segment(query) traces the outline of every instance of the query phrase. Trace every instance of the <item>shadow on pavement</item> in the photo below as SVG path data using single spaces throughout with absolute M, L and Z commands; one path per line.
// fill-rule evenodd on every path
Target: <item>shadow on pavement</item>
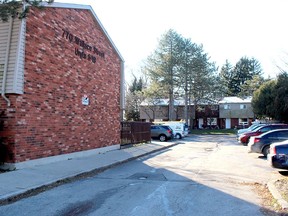
M 37 216 L 54 215 L 60 216 L 81 215 L 105 215 L 114 216 L 125 215 L 145 216 L 149 215 L 178 216 L 195 215 L 199 216 L 216 215 L 226 216 L 231 215 L 236 216 L 251 215 L 255 216 L 269 213 L 275 215 L 276 213 L 253 203 L 254 192 L 251 191 L 251 185 L 233 185 L 229 184 L 225 185 L 219 178 L 216 182 L 203 179 L 201 182 L 189 177 L 197 174 L 190 170 L 182 167 L 178 167 L 166 153 L 172 149 L 166 149 L 116 166 L 97 174 L 83 177 L 43 192 L 17 202 L 6 205 L 0 207 L 0 215 L 10 216 L 21 215 Z M 160 166 L 157 162 L 152 160 L 155 156 L 160 156 L 160 160 L 165 160 L 165 169 Z M 243 188 L 247 189 L 247 193 L 245 199 L 239 195 Z M 182 175 L 176 173 L 172 170 L 177 170 L 181 171 Z M 233 190 L 233 194 L 229 193 Z

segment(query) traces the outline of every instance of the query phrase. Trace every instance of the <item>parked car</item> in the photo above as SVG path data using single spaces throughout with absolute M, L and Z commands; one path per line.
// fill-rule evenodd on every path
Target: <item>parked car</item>
M 249 141 L 250 137 L 255 136 L 257 136 L 266 132 L 269 131 L 277 129 L 288 128 L 288 125 L 286 124 L 268 124 L 270 125 L 266 125 L 259 127 L 261 128 L 254 129 L 256 130 L 246 132 L 241 135 L 240 134 L 239 140 L 243 145 L 247 145 Z
M 269 162 L 270 163 L 272 167 L 280 169 L 288 169 L 288 138 L 287 140 L 280 142 L 272 143 L 270 146 L 270 152 L 267 157 Z
M 170 127 L 173 131 L 174 138 L 179 139 L 181 139 L 188 135 L 188 126 L 186 129 L 185 124 L 184 122 L 170 121 L 164 121 L 162 122 L 154 122 L 155 125 L 165 125 Z
M 164 141 L 166 141 L 173 138 L 173 131 L 169 126 L 163 125 L 151 125 L 151 138 L 158 139 L 163 142 Z
M 267 124 L 261 124 L 263 123 L 259 124 L 261 123 L 257 124 L 256 123 L 254 124 L 253 124 L 249 127 L 244 129 L 240 129 L 237 131 L 237 135 L 236 136 L 237 140 L 239 140 L 239 138 L 243 133 L 252 131 L 257 129 L 258 128 L 259 128 L 263 126 Z
M 286 129 L 282 129 L 272 130 L 262 134 L 258 136 L 254 136 L 250 138 L 250 140 L 248 144 L 249 152 L 252 152 L 261 153 L 265 156 L 267 156 L 269 154 L 270 150 L 270 144 L 274 142 L 279 142 L 281 141 L 288 140 L 288 128 Z

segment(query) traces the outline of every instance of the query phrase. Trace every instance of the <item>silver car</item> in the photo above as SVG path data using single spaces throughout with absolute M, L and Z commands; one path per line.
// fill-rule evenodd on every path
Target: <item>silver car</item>
M 169 126 L 163 125 L 151 125 L 151 138 L 152 138 L 158 139 L 163 142 L 164 141 L 166 141 L 173 138 L 173 131 Z

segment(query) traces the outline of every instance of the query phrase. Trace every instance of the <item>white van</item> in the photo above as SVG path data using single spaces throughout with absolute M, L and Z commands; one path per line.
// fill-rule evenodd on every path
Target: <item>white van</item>
M 154 124 L 166 125 L 170 127 L 173 131 L 174 138 L 179 139 L 181 139 L 188 135 L 188 130 L 186 130 L 185 123 L 183 122 L 174 122 L 170 121 L 172 122 L 166 121 L 168 122 L 155 122 Z

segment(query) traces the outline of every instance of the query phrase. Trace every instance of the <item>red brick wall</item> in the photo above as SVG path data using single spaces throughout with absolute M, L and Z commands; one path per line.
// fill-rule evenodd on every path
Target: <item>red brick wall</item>
M 18 162 L 86 150 L 120 144 L 120 59 L 94 19 L 92 14 L 87 10 L 52 8 L 46 8 L 42 10 L 31 9 L 27 19 L 25 55 L 24 95 L 10 95 L 11 104 L 10 111 L 5 111 L 6 128 L 1 132 L 10 134 L 9 138 L 4 136 L 5 142 L 8 146 L 9 152 L 6 162 Z M 84 95 L 88 96 L 90 104 L 86 106 L 82 104 L 81 100 Z M 86 53 L 86 59 L 75 54 L 75 48 Z M 76 43 L 77 37 L 86 43 L 85 49 Z M 3 99 L 1 97 L 1 104 L 5 104 Z

